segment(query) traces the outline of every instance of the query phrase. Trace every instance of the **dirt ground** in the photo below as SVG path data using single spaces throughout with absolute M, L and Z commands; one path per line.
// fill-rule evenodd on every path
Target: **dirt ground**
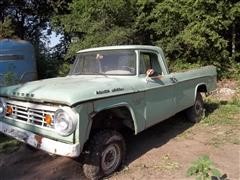
M 192 162 L 202 155 L 208 155 L 210 159 L 214 162 L 215 167 L 220 170 L 222 174 L 226 173 L 229 179 L 234 180 L 240 180 L 240 145 L 239 141 L 240 133 L 239 127 L 240 117 L 240 108 L 239 113 L 235 114 L 233 118 L 238 122 L 233 125 L 222 125 L 216 124 L 211 126 L 205 123 L 194 124 L 187 122 L 182 114 L 179 114 L 174 117 L 155 126 L 143 132 L 136 136 L 132 135 L 127 135 L 127 157 L 123 167 L 116 173 L 105 179 L 118 180 L 154 180 L 159 179 L 164 180 L 177 179 L 175 180 L 188 179 L 194 179 L 194 177 L 187 177 L 186 173 Z M 81 168 L 81 164 L 76 160 L 62 157 L 53 157 L 41 151 L 31 151 L 23 145 L 17 151 L 10 153 L 0 153 L 0 180 L 22 179 L 26 180 L 31 179 L 85 179 Z M 212 107 L 210 114 L 215 112 L 218 107 Z

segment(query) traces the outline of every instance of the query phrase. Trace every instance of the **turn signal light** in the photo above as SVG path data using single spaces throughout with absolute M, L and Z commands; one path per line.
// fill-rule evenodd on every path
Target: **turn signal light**
M 6 114 L 9 115 L 11 115 L 13 112 L 13 108 L 11 106 L 7 106 L 6 110 Z
M 52 116 L 48 114 L 47 113 L 44 117 L 44 120 L 49 126 L 52 122 Z

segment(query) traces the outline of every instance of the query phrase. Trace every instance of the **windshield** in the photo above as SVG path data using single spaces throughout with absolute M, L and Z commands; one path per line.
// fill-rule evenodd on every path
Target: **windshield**
M 136 55 L 134 50 L 103 50 L 105 51 L 100 51 L 83 53 L 77 54 L 77 56 L 73 66 L 70 72 L 70 75 L 84 74 L 85 75 L 99 74 L 112 75 L 135 75 L 136 73 Z

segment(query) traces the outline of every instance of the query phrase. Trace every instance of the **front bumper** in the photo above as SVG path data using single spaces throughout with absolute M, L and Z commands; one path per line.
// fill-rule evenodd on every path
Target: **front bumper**
M 53 154 L 70 157 L 76 157 L 80 155 L 80 145 L 79 143 L 75 144 L 69 144 L 57 141 L 47 138 L 41 136 L 33 133 L 29 131 L 24 130 L 17 127 L 12 126 L 0 121 L 0 132 L 7 135 L 12 137 L 20 141 L 28 144 L 38 149 L 40 149 L 52 154 Z

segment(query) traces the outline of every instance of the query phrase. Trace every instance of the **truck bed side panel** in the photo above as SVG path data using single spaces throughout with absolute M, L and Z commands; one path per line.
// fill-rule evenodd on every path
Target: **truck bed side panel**
M 217 82 L 216 75 L 216 68 L 212 66 L 208 66 L 195 70 L 191 70 L 187 72 L 173 74 L 176 79 L 178 80 L 176 84 L 175 85 L 175 92 L 174 92 L 176 104 L 176 112 L 179 112 L 193 105 L 196 97 L 197 89 L 200 85 L 205 85 L 207 89 L 207 92 L 209 92 L 215 89 L 216 89 L 216 80 Z

